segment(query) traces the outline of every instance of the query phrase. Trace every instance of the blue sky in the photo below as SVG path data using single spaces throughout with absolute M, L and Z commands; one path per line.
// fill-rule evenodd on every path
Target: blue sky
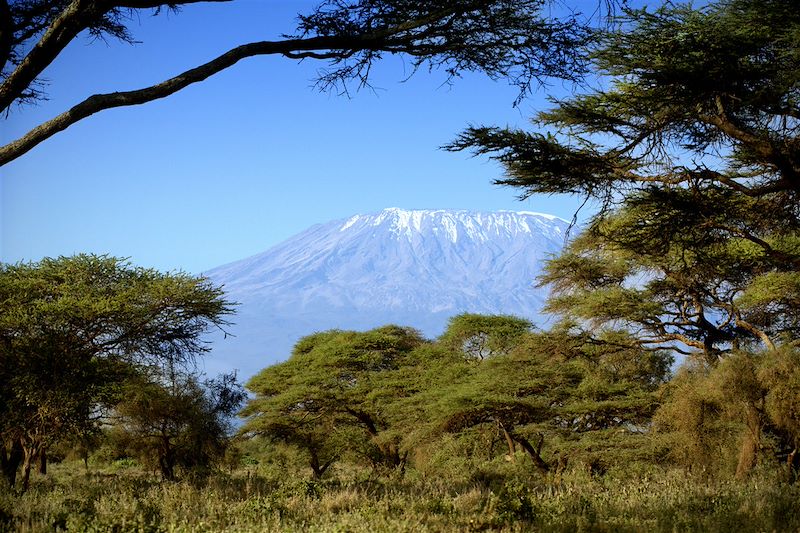
M 512 108 L 517 89 L 478 75 L 468 75 L 447 87 L 443 73 L 420 72 L 407 80 L 409 66 L 399 58 L 386 58 L 375 68 L 375 91 L 355 92 L 349 97 L 320 92 L 310 86 L 321 63 L 274 57 L 256 57 L 161 101 L 99 113 L 44 142 L 26 155 L 0 169 L 0 261 L 11 262 L 84 252 L 130 257 L 137 265 L 196 273 L 258 253 L 313 224 L 388 207 L 533 210 L 570 218 L 580 204 L 576 198 L 537 197 L 520 203 L 515 191 L 490 184 L 501 172 L 499 166 L 484 159 L 439 150 L 469 123 L 527 127 L 530 114 L 547 106 L 546 94 L 567 95 L 570 89 L 557 82 L 532 94 L 517 108 Z M 49 101 L 11 111 L 0 132 L 4 144 L 93 93 L 133 89 L 154 83 L 210 59 L 235 45 L 254 40 L 274 39 L 293 31 L 295 14 L 308 10 L 313 2 L 244 0 L 232 3 L 188 6 L 179 14 L 137 17 L 129 26 L 139 45 L 77 39 L 45 74 Z

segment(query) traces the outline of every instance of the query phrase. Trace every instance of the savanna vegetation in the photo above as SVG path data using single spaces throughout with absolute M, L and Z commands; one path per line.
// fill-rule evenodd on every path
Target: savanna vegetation
M 0 429 L 4 486 L 0 493 L 0 527 L 17 530 L 355 531 L 530 530 L 561 531 L 795 531 L 800 529 L 800 347 L 798 343 L 800 236 L 800 139 L 800 12 L 793 0 L 721 0 L 699 7 L 669 3 L 655 9 L 620 9 L 609 23 L 570 43 L 597 75 L 576 95 L 537 115 L 532 132 L 475 125 L 448 147 L 497 158 L 508 172 L 500 181 L 523 194 L 572 193 L 597 202 L 598 212 L 547 267 L 539 281 L 553 290 L 546 308 L 556 319 L 547 331 L 517 317 L 461 314 L 434 340 L 397 324 L 368 331 L 319 331 L 300 340 L 286 361 L 264 369 L 247 382 L 248 399 L 232 375 L 210 379 L 194 372 L 192 362 L 206 350 L 200 336 L 210 328 L 224 327 L 233 305 L 204 279 L 137 268 L 110 257 L 78 256 L 0 268 Z M 337 33 L 348 3 L 332 2 L 305 23 Z M 457 17 L 409 28 L 433 39 L 457 60 L 460 43 L 450 47 L 436 31 L 456 28 Z M 385 14 L 415 2 L 353 2 Z M 357 21 L 384 21 L 355 9 Z M 234 432 L 229 416 L 237 411 L 243 420 Z
M 795 471 L 771 448 L 744 479 L 736 479 L 736 461 L 719 452 L 736 447 L 749 422 L 734 408 L 723 408 L 727 383 L 670 377 L 671 356 L 667 352 L 643 350 L 627 332 L 608 333 L 601 341 L 565 324 L 544 333 L 515 317 L 458 315 L 439 339 L 427 341 L 412 329 L 389 325 L 366 332 L 328 331 L 300 339 L 288 361 L 266 368 L 247 383 L 253 395 L 241 415 L 246 417 L 235 436 L 220 432 L 213 414 L 241 400 L 227 383 L 201 386 L 185 378 L 177 384 L 164 378 L 141 384 L 142 375 L 128 379 L 121 396 L 91 440 L 57 439 L 48 449 L 51 462 L 47 475 L 33 474 L 28 488 L 0 492 L 0 517 L 7 528 L 22 531 L 78 530 L 103 531 L 301 531 L 598 530 L 792 530 L 800 526 Z M 503 348 L 482 358 L 473 350 L 477 342 Z M 697 405 L 707 405 L 708 420 L 698 420 Z M 174 459 L 171 470 L 164 467 L 170 448 Z M 793 387 L 782 380 L 777 396 Z M 775 369 L 787 369 L 787 362 L 780 358 Z

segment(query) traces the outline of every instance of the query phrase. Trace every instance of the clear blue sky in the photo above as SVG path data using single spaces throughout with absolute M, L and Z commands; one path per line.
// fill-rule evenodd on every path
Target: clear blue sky
M 274 57 L 256 57 L 165 99 L 139 106 L 102 112 L 62 132 L 0 170 L 0 260 L 10 262 L 84 252 L 130 257 L 135 264 L 166 270 L 179 269 L 195 273 L 257 253 L 316 223 L 389 207 L 534 210 L 569 218 L 577 208 L 579 199 L 537 197 L 520 203 L 514 190 L 495 187 L 490 182 L 501 174 L 500 167 L 484 159 L 439 150 L 468 124 L 527 126 L 532 111 L 546 107 L 546 94 L 564 95 L 570 88 L 557 84 L 539 90 L 515 109 L 516 88 L 472 74 L 446 87 L 444 73 L 419 72 L 406 82 L 407 66 L 398 58 L 386 58 L 375 71 L 376 92 L 362 91 L 348 97 L 318 92 L 310 86 L 321 63 Z M 7 142 L 93 93 L 133 89 L 154 83 L 210 59 L 235 45 L 254 40 L 275 39 L 294 30 L 295 14 L 308 10 L 312 2 L 239 0 L 235 3 L 187 6 L 178 15 L 142 16 L 129 25 L 139 45 L 77 39 L 47 72 L 49 101 L 15 110 L 2 125 L 1 141 Z

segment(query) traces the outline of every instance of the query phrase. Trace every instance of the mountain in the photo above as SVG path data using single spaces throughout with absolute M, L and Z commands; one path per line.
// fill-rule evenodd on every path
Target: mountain
M 389 323 L 414 326 L 431 338 L 442 333 L 449 317 L 462 312 L 515 314 L 537 321 L 547 291 L 532 286 L 545 260 L 562 249 L 569 223 L 551 215 L 528 212 L 480 212 L 453 210 L 405 210 L 392 207 L 375 214 L 361 215 L 314 226 L 260 254 L 205 272 L 214 283 L 223 286 L 228 299 L 241 303 L 227 339 L 216 335 L 206 371 L 238 369 L 244 379 L 266 366 L 287 358 L 298 337 L 330 328 L 365 329 Z

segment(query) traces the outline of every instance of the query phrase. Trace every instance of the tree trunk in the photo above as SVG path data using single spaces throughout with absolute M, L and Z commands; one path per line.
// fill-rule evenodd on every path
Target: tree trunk
M 47 456 L 46 449 L 42 448 L 39 453 L 39 473 L 43 475 L 47 475 Z
M 38 459 L 45 446 L 37 436 L 28 437 L 27 442 L 21 440 L 20 442 L 23 452 L 22 475 L 23 473 L 22 484 L 22 491 L 26 492 L 29 487 L 31 469 L 33 466 L 33 462 Z
M 2 475 L 7 481 L 10 487 L 14 486 L 16 482 L 16 476 L 23 459 L 23 449 L 21 443 L 17 438 L 12 441 L 5 443 L 0 454 L 0 466 L 2 469 Z
M 509 433 L 504 426 L 500 423 L 500 428 L 504 435 L 508 448 L 508 458 L 511 463 L 515 462 L 516 447 L 514 441 Z
M 174 466 L 173 461 L 169 458 L 165 456 L 161 456 L 159 460 L 160 473 L 161 473 L 163 479 L 167 481 L 175 481 Z
M 747 407 L 746 421 L 747 429 L 743 438 L 739 454 L 736 472 L 736 479 L 745 479 L 756 465 L 758 460 L 758 454 L 761 444 L 761 438 L 763 423 L 762 417 L 759 411 L 753 406 Z
M 786 456 L 786 470 L 790 480 L 796 481 L 798 477 L 798 471 L 800 471 L 800 454 L 797 453 L 797 446 Z
M 407 463 L 407 460 L 409 452 L 410 451 L 406 450 L 400 459 L 400 463 L 399 468 L 400 477 L 404 476 Z
M 159 458 L 159 465 L 161 474 L 163 479 L 169 481 L 176 481 L 174 470 L 175 462 L 175 455 L 167 437 L 162 440 L 161 452 Z
M 800 456 L 798 456 L 798 449 L 796 446 L 787 456 L 786 463 L 790 472 L 793 473 L 797 471 L 800 466 L 797 462 L 800 462 Z
M 512 438 L 521 445 L 524 450 L 528 453 L 537 469 L 546 474 L 549 471 L 550 467 L 541 457 L 540 453 L 544 438 L 544 434 L 539 434 L 539 441 L 535 448 L 525 437 L 515 434 L 511 434 Z
M 36 454 L 34 449 L 25 448 L 24 453 L 24 457 L 22 467 L 22 492 L 26 492 L 29 487 L 31 467 Z
M 335 459 L 333 457 L 323 464 L 321 464 L 317 452 L 311 449 L 310 454 L 311 456 L 310 465 L 312 469 L 314 479 L 320 479 L 324 475 L 327 470 L 333 463 Z
M 392 443 L 385 443 L 377 445 L 380 451 L 383 459 L 384 464 L 393 467 L 401 466 L 404 460 L 401 456 L 396 445 Z

